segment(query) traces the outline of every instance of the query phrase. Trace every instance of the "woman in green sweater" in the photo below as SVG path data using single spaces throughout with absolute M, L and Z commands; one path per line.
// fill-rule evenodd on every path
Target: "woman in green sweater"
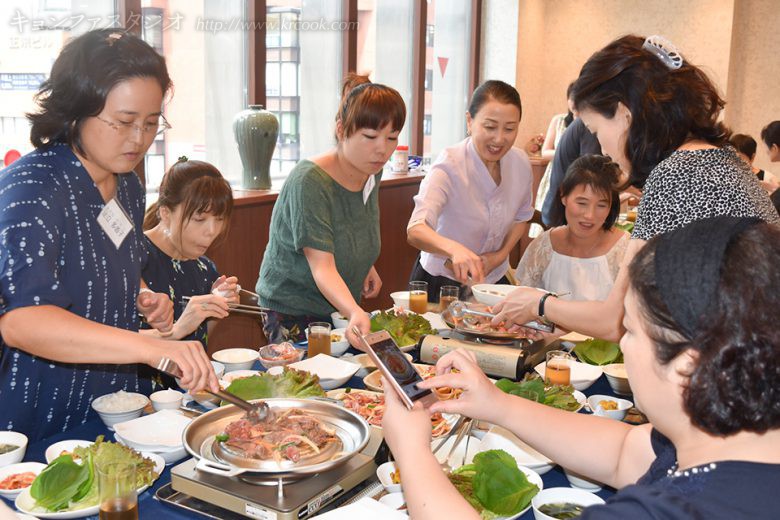
M 269 342 L 275 343 L 286 340 L 302 341 L 307 324 L 316 321 L 330 321 L 331 312 L 337 311 L 349 319 L 349 328 L 356 326 L 364 334 L 370 331 L 370 319 L 359 303 L 361 297 L 372 298 L 380 292 L 381 280 L 373 265 L 379 254 L 381 242 L 380 237 L 378 194 L 382 168 L 396 147 L 399 134 L 405 121 L 405 103 L 396 90 L 383 85 L 371 83 L 365 76 L 350 75 L 345 79 L 341 104 L 336 119 L 336 146 L 324 154 L 300 161 L 287 178 L 273 210 L 268 241 L 256 288 L 262 306 L 272 310 L 264 318 L 264 332 Z M 349 342 L 358 347 L 357 338 L 348 332 Z

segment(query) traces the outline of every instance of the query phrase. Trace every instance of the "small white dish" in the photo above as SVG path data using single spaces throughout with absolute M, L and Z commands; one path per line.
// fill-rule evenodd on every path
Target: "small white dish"
M 145 407 L 150 403 L 149 398 L 141 394 L 128 392 L 124 392 L 129 396 L 133 396 L 138 404 L 129 409 L 122 411 L 107 411 L 104 407 L 104 403 L 110 400 L 110 396 L 115 394 L 107 394 L 94 399 L 91 405 L 101 418 L 109 430 L 113 431 L 115 424 L 133 419 L 141 416 Z
M 543 513 L 538 509 L 545 504 L 569 502 L 587 507 L 591 505 L 604 504 L 604 500 L 591 492 L 579 489 L 566 487 L 555 487 L 540 491 L 532 500 L 531 504 L 533 508 L 534 518 L 537 520 L 557 520 L 553 517 Z
M 28 441 L 28 437 L 24 434 L 12 431 L 0 431 L 0 444 L 5 444 L 13 446 L 16 446 L 16 448 L 0 455 L 0 467 L 7 466 L 7 465 L 17 463 L 22 461 L 26 452 Z
M 602 375 L 603 371 L 600 366 L 592 365 L 572 360 L 569 360 L 571 385 L 577 390 L 581 391 L 585 390 L 591 386 Z M 535 366 L 535 370 L 544 380 L 545 374 L 546 361 Z
M 409 299 L 410 291 L 398 291 L 390 294 L 391 297 L 394 303 L 395 307 L 404 309 L 405 310 L 409 310 L 409 305 L 410 297 Z
M 348 349 L 350 345 L 347 339 L 346 334 L 346 328 L 336 328 L 331 331 L 331 356 L 335 356 L 337 357 L 343 355 Z M 333 340 L 337 335 L 340 339 L 337 341 Z
M 308 358 L 302 361 L 287 365 L 298 370 L 303 370 L 317 375 L 320 380 L 320 384 L 325 390 L 329 390 L 340 387 L 348 381 L 360 368 L 357 364 L 345 361 L 323 354 L 318 354 L 312 358 Z
M 472 293 L 478 302 L 490 306 L 495 305 L 506 298 L 506 296 L 518 288 L 518 286 L 502 284 L 477 284 L 471 287 Z
M 22 462 L 20 463 L 10 464 L 0 469 L 0 482 L 13 475 L 30 472 L 33 473 L 37 476 L 46 466 L 46 464 L 35 462 Z M 32 482 L 27 486 L 22 487 L 15 489 L 0 489 L 0 496 L 8 500 L 12 500 L 21 493 L 24 489 L 28 489 L 32 484 Z
M 140 451 L 156 451 L 160 449 L 176 448 L 184 444 L 182 436 L 185 428 L 189 425 L 192 419 L 175 410 L 162 410 L 162 411 L 129 421 L 116 424 L 115 429 L 128 446 Z
M 633 406 L 632 402 L 628 400 L 606 395 L 595 394 L 588 397 L 587 401 L 589 410 L 595 415 L 621 421 L 625 418 L 629 409 Z M 600 404 L 601 401 L 614 401 L 617 405 L 617 410 L 605 410 Z
M 609 364 L 602 367 L 603 371 L 606 376 L 611 388 L 616 394 L 625 396 L 632 395 L 632 392 L 625 367 L 623 363 L 616 363 L 612 364 Z
M 82 447 L 87 447 L 93 444 L 93 441 L 81 440 L 63 440 L 65 441 L 60 441 L 53 444 L 48 447 L 45 452 L 45 459 L 47 463 L 50 463 L 64 453 L 71 453 L 75 448 Z
M 537 474 L 541 475 L 546 473 L 552 469 L 555 465 L 553 461 L 522 441 L 507 429 L 497 426 L 492 426 L 481 440 L 479 446 L 479 451 L 486 451 L 492 449 L 501 449 L 507 452 L 514 457 L 519 464 L 534 470 Z
M 376 473 L 378 479 L 388 493 L 397 493 L 402 491 L 402 483 L 393 483 L 391 474 L 396 471 L 396 468 L 394 462 L 390 461 L 382 464 L 377 468 Z
M 228 348 L 216 352 L 212 355 L 212 359 L 224 365 L 226 373 L 238 370 L 251 370 L 260 355 L 257 350 L 245 348 Z
M 183 398 L 183 393 L 172 389 L 167 389 L 155 392 L 150 395 L 150 399 L 154 410 L 159 411 L 166 409 L 178 409 L 182 402 Z
M 331 313 L 331 319 L 334 328 L 345 328 L 348 326 L 349 320 L 345 317 L 341 315 L 338 311 L 334 311 L 336 312 Z
M 564 468 L 565 474 L 570 484 L 574 488 L 581 489 L 595 493 L 602 489 L 602 484 L 596 481 L 587 478 L 580 474 L 574 472 L 568 469 Z
M 170 465 L 188 456 L 186 449 L 183 445 L 179 447 L 163 450 L 164 449 L 149 450 L 143 451 L 146 453 L 154 454 L 163 459 L 165 465 Z M 127 446 L 127 442 L 119 435 L 115 431 L 114 438 L 117 443 Z
M 389 493 L 381 497 L 378 501 L 383 504 L 395 510 L 400 510 L 406 503 L 403 493 L 396 492 L 394 493 Z

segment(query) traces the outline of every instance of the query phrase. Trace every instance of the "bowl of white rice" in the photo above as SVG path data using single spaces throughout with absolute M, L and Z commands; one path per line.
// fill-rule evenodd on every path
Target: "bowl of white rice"
M 125 392 L 123 389 L 117 392 L 101 396 L 93 400 L 92 407 L 98 414 L 109 429 L 113 431 L 114 424 L 136 418 L 141 416 L 145 407 L 150 403 L 149 398 L 139 393 Z

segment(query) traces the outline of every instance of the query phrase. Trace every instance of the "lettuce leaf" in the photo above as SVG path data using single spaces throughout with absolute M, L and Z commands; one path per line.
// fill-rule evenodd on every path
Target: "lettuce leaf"
M 580 361 L 594 365 L 604 365 L 623 362 L 623 357 L 620 349 L 619 344 L 600 339 L 592 339 L 578 343 L 573 351 L 580 360 Z
M 499 515 L 506 516 L 511 516 L 518 513 L 529 505 L 533 497 L 540 491 L 536 485 L 530 483 L 525 475 L 518 467 L 515 459 L 503 450 L 490 450 L 476 454 L 474 460 L 475 472 L 473 482 L 474 494 L 485 508 Z
M 580 403 L 574 398 L 573 394 L 574 388 L 569 385 L 566 386 L 554 385 L 550 387 L 546 387 L 543 380 L 535 373 L 528 373 L 522 381 L 517 382 L 504 378 L 498 380 L 495 384 L 499 389 L 506 393 L 535 401 L 553 407 L 565 410 L 572 411 L 576 410 L 580 407 Z
M 449 479 L 460 493 L 485 520 L 501 516 L 512 516 L 527 508 L 533 497 L 539 492 L 539 488 L 528 481 L 526 476 L 518 467 L 515 459 L 503 450 L 491 450 L 476 454 L 472 463 L 456 469 L 449 475 Z
M 59 511 L 68 507 L 75 496 L 84 496 L 89 489 L 89 486 L 85 492 L 82 488 L 87 484 L 91 485 L 94 480 L 94 474 L 90 463 L 80 464 L 76 463 L 71 456 L 66 454 L 55 459 L 37 476 L 32 485 L 30 492 L 37 504 L 51 511 Z
M 399 347 L 409 346 L 417 343 L 422 336 L 435 333 L 427 319 L 420 315 L 411 313 L 400 313 L 396 314 L 395 310 L 389 311 L 382 311 L 371 317 L 371 332 L 377 332 L 381 330 L 386 330 L 391 336 Z
M 313 397 L 322 397 L 326 395 L 319 382 L 319 377 L 315 374 L 286 367 L 281 375 L 272 375 L 265 372 L 250 377 L 234 380 L 228 387 L 226 391 L 246 400 L 280 397 L 296 397 L 300 398 Z

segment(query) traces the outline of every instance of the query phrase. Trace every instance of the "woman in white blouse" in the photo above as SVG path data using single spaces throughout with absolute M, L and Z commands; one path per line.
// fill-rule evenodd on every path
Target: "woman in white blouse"
M 630 236 L 614 226 L 619 210 L 619 195 L 617 188 L 620 177 L 619 167 L 605 156 L 587 155 L 576 160 L 569 168 L 560 189 L 560 202 L 564 206 L 565 224 L 544 232 L 528 246 L 517 268 L 516 276 L 520 285 L 540 288 L 555 293 L 571 293 L 565 297 L 574 300 L 604 300 L 609 293 L 616 277 Z
M 468 282 L 507 283 L 508 255 L 527 230 L 527 222 L 533 214 L 532 199 L 532 176 L 530 162 L 525 152 L 513 147 L 522 113 L 520 98 L 515 88 L 501 81 L 489 80 L 476 89 L 472 96 L 466 118 L 469 137 L 457 144 L 442 151 L 421 185 L 407 229 L 408 242 L 422 251 L 410 278 L 429 282 L 429 300 L 438 301 L 439 287 L 443 285 L 459 285 Z

